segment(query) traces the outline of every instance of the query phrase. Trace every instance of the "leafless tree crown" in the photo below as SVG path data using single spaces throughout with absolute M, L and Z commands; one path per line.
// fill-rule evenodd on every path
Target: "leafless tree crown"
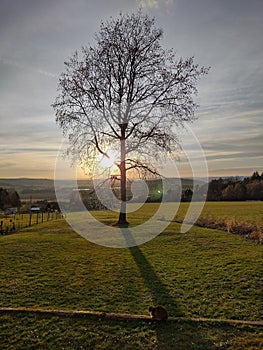
M 112 18 L 107 22 L 101 24 L 100 30 L 95 36 L 96 46 L 83 47 L 80 54 L 76 52 L 65 64 L 66 68 L 59 81 L 59 94 L 53 106 L 56 112 L 56 120 L 70 140 L 69 152 L 90 164 L 93 162 L 98 152 L 108 157 L 107 148 L 119 150 L 121 141 L 125 141 L 125 152 L 126 170 L 134 168 L 147 169 L 151 170 L 150 161 L 158 155 L 161 150 L 171 154 L 178 150 L 178 142 L 176 127 L 195 118 L 194 113 L 196 106 L 193 100 L 193 95 L 197 92 L 196 85 L 198 78 L 207 73 L 208 69 L 195 64 L 193 57 L 187 59 L 177 58 L 173 50 L 164 50 L 160 43 L 163 34 L 162 30 L 155 27 L 155 20 L 140 12 L 129 15 L 120 15 L 117 19 Z

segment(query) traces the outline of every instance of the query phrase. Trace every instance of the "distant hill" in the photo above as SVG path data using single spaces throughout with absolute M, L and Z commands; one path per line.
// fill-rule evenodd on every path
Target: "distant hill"
M 54 181 L 50 179 L 32 178 L 0 178 L 0 187 L 7 189 L 14 188 L 18 193 L 22 201 L 23 200 L 28 200 L 32 198 L 32 200 L 55 200 L 55 196 Z M 192 188 L 193 184 L 193 180 L 189 178 L 185 178 L 181 179 L 171 179 L 172 182 L 176 181 L 177 182 L 182 181 L 182 189 Z M 80 189 L 91 188 L 92 184 L 91 180 L 79 180 L 78 183 Z M 66 188 L 71 186 L 71 182 L 67 180 L 62 180 L 63 186 Z M 200 185 L 204 183 L 204 181 L 200 179 L 198 182 Z
M 53 180 L 49 179 L 27 178 L 10 178 L 6 179 L 4 178 L 0 178 L 0 187 L 7 189 L 14 188 L 18 193 L 22 201 L 23 200 L 27 200 L 32 197 L 33 200 L 40 199 L 47 199 L 51 200 L 55 199 L 55 195 L 54 184 Z
M 13 187 L 26 188 L 34 186 L 32 187 L 44 188 L 48 188 L 53 186 L 53 180 L 49 179 L 29 178 L 10 178 L 6 179 L 4 178 L 0 178 L 0 187 L 13 188 Z

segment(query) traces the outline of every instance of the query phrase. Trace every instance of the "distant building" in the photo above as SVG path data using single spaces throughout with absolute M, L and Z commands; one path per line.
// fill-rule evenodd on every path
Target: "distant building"
M 37 213 L 41 212 L 41 208 L 37 206 L 31 206 L 30 211 L 33 213 Z
M 5 211 L 6 216 L 7 215 L 14 214 L 18 213 L 18 208 L 16 207 L 9 207 L 11 208 L 7 208 Z

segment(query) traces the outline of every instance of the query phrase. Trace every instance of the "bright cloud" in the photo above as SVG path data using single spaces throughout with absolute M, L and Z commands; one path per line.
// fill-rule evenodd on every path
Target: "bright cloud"
M 158 8 L 164 6 L 171 6 L 173 4 L 173 0 L 137 0 L 138 3 L 140 7 L 145 8 Z

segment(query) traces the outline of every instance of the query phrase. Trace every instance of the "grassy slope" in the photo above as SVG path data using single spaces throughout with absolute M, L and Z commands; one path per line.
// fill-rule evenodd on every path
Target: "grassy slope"
M 29 226 L 30 222 L 30 214 L 19 214 L 19 213 L 15 215 L 0 215 L 0 221 L 3 222 L 2 226 L 5 231 L 8 230 L 9 232 L 12 227 L 14 222 L 16 230 L 19 230 L 28 226 Z M 63 216 L 59 213 L 51 212 L 53 213 L 32 213 L 31 218 L 31 225 L 33 225 L 41 223 L 45 221 L 60 219 Z
M 0 343 L 1 349 L 16 350 L 24 349 L 28 350 L 45 349 L 65 349 L 70 350 L 74 349 L 96 350 L 94 349 L 121 350 L 125 349 L 128 350 L 140 349 L 145 350 L 188 350 L 194 349 L 207 350 L 220 349 L 239 350 L 244 349 L 249 350 L 262 349 L 263 343 L 263 335 L 259 328 L 244 326 L 235 326 L 212 324 L 199 324 L 192 322 L 171 322 L 166 324 L 153 322 L 128 322 L 112 321 L 88 317 L 73 316 L 69 317 L 62 317 L 46 315 L 24 314 L 7 314 L 3 313 L 0 317 Z
M 217 218 L 224 218 L 235 219 L 242 222 L 246 221 L 259 224 L 259 225 L 263 226 L 263 202 L 206 202 L 200 217 L 204 217 L 208 215 Z M 178 212 L 176 216 L 179 219 L 183 219 L 185 215 L 187 209 L 190 203 L 181 203 Z
M 245 240 L 240 237 L 214 230 L 194 228 L 187 234 L 179 234 L 179 225 L 172 223 L 164 233 L 152 241 L 139 247 L 116 250 L 98 246 L 86 241 L 76 234 L 62 221 L 48 223 L 28 229 L 22 233 L 0 237 L 1 280 L 0 285 L 0 306 L 20 306 L 69 309 L 82 309 L 142 314 L 147 313 L 147 305 L 160 303 L 166 306 L 171 316 L 200 316 L 258 320 L 261 316 L 259 311 L 263 309 L 262 296 L 262 278 L 263 246 Z M 79 317 L 72 319 L 68 318 L 27 315 L 2 314 L 0 321 L 3 325 L 0 340 L 1 348 L 21 348 L 45 348 L 48 343 L 49 348 L 57 348 L 76 349 L 82 348 L 99 349 L 175 349 L 177 345 L 181 349 L 211 349 L 215 348 L 256 349 L 263 345 L 262 333 L 255 327 L 212 326 L 187 323 L 175 323 L 164 325 L 97 320 Z

